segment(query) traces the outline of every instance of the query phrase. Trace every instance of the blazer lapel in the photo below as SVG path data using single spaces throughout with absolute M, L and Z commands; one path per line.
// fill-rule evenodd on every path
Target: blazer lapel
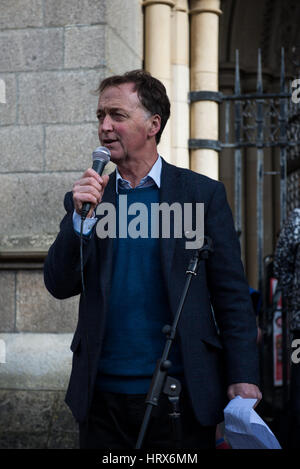
M 179 183 L 178 172 L 176 167 L 167 163 L 163 158 L 162 160 L 161 184 L 160 191 L 160 203 L 164 202 L 170 205 L 175 202 L 180 200 L 180 192 Z M 169 289 L 170 276 L 172 263 L 176 242 L 177 241 L 171 233 L 171 238 L 163 238 L 160 235 L 160 245 L 162 265 L 163 273 L 167 288 Z
M 99 251 L 100 281 L 100 288 L 107 307 L 108 303 L 108 293 L 110 290 L 110 284 L 112 269 L 113 247 L 113 238 L 108 237 L 101 239 L 101 243 L 99 243 Z M 110 176 L 109 181 L 106 187 L 103 195 L 102 202 L 110 203 L 116 208 L 116 172 L 114 171 Z M 102 215 L 97 218 L 101 219 Z

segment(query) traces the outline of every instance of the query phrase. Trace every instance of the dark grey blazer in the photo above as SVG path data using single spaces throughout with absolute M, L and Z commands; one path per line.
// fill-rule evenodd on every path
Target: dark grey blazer
M 240 249 L 223 184 L 202 175 L 168 164 L 163 160 L 161 177 L 160 202 L 174 203 L 203 202 L 205 213 L 205 234 L 213 240 L 214 252 L 206 262 L 201 262 L 198 274 L 192 281 L 187 300 L 178 327 L 178 331 L 184 364 L 185 378 L 195 414 L 201 424 L 212 425 L 224 419 L 222 413 L 226 400 L 226 388 L 229 384 L 243 382 L 258 384 L 259 378 L 258 356 L 256 342 L 256 322 L 240 257 Z M 92 390 L 94 386 L 105 326 L 105 320 L 108 304 L 112 263 L 113 239 L 108 238 L 100 240 L 94 233 L 84 244 L 84 270 L 86 289 L 86 302 L 81 294 L 78 323 L 71 347 L 73 354 L 73 365 L 66 400 L 78 422 L 84 421 L 87 415 Z M 57 298 L 64 299 L 81 293 L 79 236 L 74 232 L 72 221 L 73 207 L 72 193 L 68 192 L 65 197 L 66 214 L 60 225 L 60 231 L 47 256 L 44 268 L 45 284 L 50 293 Z M 186 270 L 191 257 L 191 250 L 185 248 L 185 238 L 170 239 L 160 238 L 161 262 L 168 297 L 172 312 L 176 312 L 186 277 Z M 115 182 L 116 177 L 113 173 L 105 190 L 103 201 L 116 204 Z M 212 304 L 218 330 L 212 313 Z

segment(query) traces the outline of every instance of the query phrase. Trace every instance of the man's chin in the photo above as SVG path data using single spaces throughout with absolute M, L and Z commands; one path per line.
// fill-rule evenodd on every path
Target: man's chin
M 115 164 L 119 164 L 124 158 L 123 154 L 119 154 L 121 153 L 113 150 L 110 150 L 111 154 L 110 161 L 114 163 Z
M 111 160 L 113 160 L 113 158 L 119 158 L 121 155 L 120 148 L 117 144 L 116 142 L 110 143 L 103 142 L 102 145 L 110 151 L 111 155 Z

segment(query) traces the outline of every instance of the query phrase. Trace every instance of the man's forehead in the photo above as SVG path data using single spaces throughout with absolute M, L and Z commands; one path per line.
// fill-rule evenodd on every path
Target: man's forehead
M 113 105 L 113 106 L 121 104 L 126 105 L 130 105 L 136 107 L 136 105 L 140 105 L 140 101 L 136 91 L 133 83 L 126 83 L 116 86 L 111 86 L 107 87 L 100 93 L 99 98 L 99 105 L 103 106 L 103 105 L 107 106 Z

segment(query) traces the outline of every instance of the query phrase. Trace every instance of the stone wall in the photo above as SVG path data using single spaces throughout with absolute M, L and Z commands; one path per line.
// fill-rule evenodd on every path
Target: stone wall
M 0 448 L 77 448 L 77 429 L 72 417 L 63 401 L 72 359 L 69 348 L 77 320 L 78 297 L 60 301 L 51 297 L 44 287 L 42 270 L 44 256 L 57 233 L 60 220 L 64 214 L 63 203 L 64 193 L 71 189 L 73 183 L 91 163 L 91 153 L 98 144 L 96 113 L 97 97 L 94 92 L 100 79 L 111 74 L 142 67 L 142 11 L 139 0 L 13 0 L 2 0 L 0 20 L 0 81 L 5 84 L 5 100 L 0 101 L 0 262 Z

